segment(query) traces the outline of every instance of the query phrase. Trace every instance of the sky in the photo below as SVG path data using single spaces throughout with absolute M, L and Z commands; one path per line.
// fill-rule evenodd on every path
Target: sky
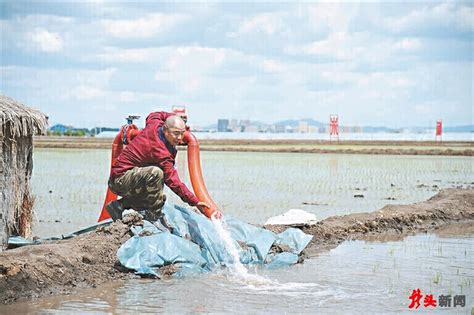
M 90 128 L 96 126 L 118 127 L 125 122 L 124 117 L 130 114 L 142 114 L 141 126 L 148 112 L 164 110 L 169 111 L 173 105 L 187 107 L 190 125 L 201 126 L 216 123 L 218 118 L 249 119 L 269 123 L 287 119 L 311 118 L 326 123 L 330 114 L 338 114 L 342 125 L 364 125 L 393 127 L 434 126 L 436 119 L 442 119 L 445 126 L 473 124 L 473 56 L 474 6 L 472 2 L 399 2 L 283 3 L 207 2 L 199 3 L 79 1 L 0 1 L 1 57 L 0 93 L 11 97 L 48 115 L 50 124 L 61 123 Z

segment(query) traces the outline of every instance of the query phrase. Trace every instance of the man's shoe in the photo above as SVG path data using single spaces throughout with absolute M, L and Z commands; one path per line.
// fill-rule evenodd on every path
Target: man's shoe
M 158 209 L 162 209 L 165 203 L 167 198 L 165 194 L 163 194 L 162 197 L 161 202 L 155 207 Z
M 145 209 L 147 210 L 143 210 L 142 215 L 144 216 L 144 220 L 146 220 L 153 223 L 160 219 L 161 216 L 163 216 L 163 213 L 160 208 L 160 210 L 151 210 Z
M 122 213 L 124 210 L 120 202 L 116 200 L 117 201 L 113 201 L 108 204 L 107 204 L 106 208 L 111 217 L 113 221 L 115 221 L 119 219 L 122 219 Z

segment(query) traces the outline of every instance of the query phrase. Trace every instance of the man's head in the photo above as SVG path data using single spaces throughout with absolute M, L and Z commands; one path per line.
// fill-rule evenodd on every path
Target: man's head
M 182 118 L 176 115 L 175 116 L 171 116 L 167 118 L 163 127 L 164 134 L 167 141 L 173 146 L 175 146 L 179 144 L 183 138 L 186 127 L 185 123 Z

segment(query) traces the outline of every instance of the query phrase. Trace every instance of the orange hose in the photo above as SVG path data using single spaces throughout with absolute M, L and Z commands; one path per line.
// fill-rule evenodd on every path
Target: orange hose
M 114 139 L 112 146 L 111 167 L 115 165 L 116 160 L 121 153 L 122 152 L 124 143 L 123 144 L 124 127 L 125 129 L 126 140 L 128 144 L 141 132 L 136 125 L 124 125 Z M 112 201 L 117 200 L 117 195 L 110 190 L 110 188 L 107 188 L 106 196 L 104 202 L 98 221 L 98 223 L 111 217 L 106 209 L 106 205 Z
M 122 151 L 123 147 L 122 138 L 122 132 L 120 131 L 116 136 L 114 139 L 112 146 L 111 168 L 115 163 L 116 159 Z M 110 218 L 110 216 L 107 210 L 106 209 L 106 205 L 112 201 L 113 201 L 117 200 L 117 195 L 112 192 L 108 186 L 107 190 L 106 195 L 104 202 L 98 221 L 99 222 Z
M 205 208 L 204 214 L 210 219 L 214 213 L 214 212 L 218 210 L 218 207 L 210 196 L 208 192 L 204 182 L 201 168 L 199 143 L 197 139 L 193 134 L 188 131 L 186 131 L 184 135 L 183 140 L 187 144 L 188 148 L 188 166 L 191 183 L 195 194 L 197 198 L 201 201 L 205 202 L 210 205 L 210 208 Z

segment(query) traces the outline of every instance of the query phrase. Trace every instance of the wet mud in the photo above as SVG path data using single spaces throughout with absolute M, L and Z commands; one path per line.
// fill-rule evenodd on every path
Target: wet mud
M 121 267 L 117 260 L 116 253 L 120 245 L 130 238 L 129 226 L 119 221 L 107 227 L 102 227 L 93 232 L 72 239 L 10 250 L 0 253 L 0 303 L 7 304 L 18 300 L 73 293 L 78 289 L 95 287 L 110 281 L 138 277 Z M 376 212 L 331 217 L 312 225 L 294 225 L 306 233 L 313 234 L 313 239 L 304 252 L 306 257 L 314 256 L 321 252 L 335 247 L 343 241 L 355 239 L 384 241 L 424 232 L 438 231 L 449 234 L 449 226 L 459 227 L 460 222 L 463 226 L 472 227 L 474 222 L 474 188 L 467 189 L 445 189 L 426 201 L 409 205 L 388 205 Z M 275 232 L 281 232 L 289 226 L 274 225 L 265 227 Z M 173 273 L 172 267 L 168 273 Z

